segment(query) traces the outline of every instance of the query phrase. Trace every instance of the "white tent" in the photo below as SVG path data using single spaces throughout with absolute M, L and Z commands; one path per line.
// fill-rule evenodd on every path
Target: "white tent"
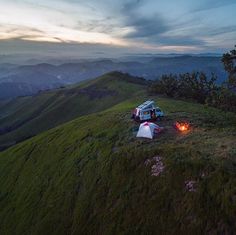
M 140 123 L 139 129 L 137 133 L 136 137 L 141 137 L 153 139 L 154 135 L 159 132 L 160 132 L 162 128 L 155 124 L 156 123 L 149 122 L 145 122 L 141 124 Z

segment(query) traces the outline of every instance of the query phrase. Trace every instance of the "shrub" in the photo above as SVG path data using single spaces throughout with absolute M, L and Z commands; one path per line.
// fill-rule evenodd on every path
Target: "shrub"
M 164 94 L 170 97 L 177 97 L 189 99 L 197 101 L 199 103 L 205 104 L 228 111 L 232 111 L 236 112 L 236 93 L 226 87 L 222 86 L 217 86 L 215 82 L 216 81 L 216 77 L 213 73 L 209 79 L 203 72 L 194 72 L 190 73 L 180 74 L 179 76 L 170 74 L 171 75 L 164 75 L 159 79 L 153 82 L 149 88 L 149 92 L 153 93 Z
M 161 78 L 161 79 L 154 81 L 156 82 L 151 83 L 150 89 L 148 90 L 152 93 L 155 93 L 164 94 L 168 96 L 173 97 L 176 95 L 176 91 L 178 90 L 178 85 L 179 87 L 177 76 L 175 75 L 169 74 L 171 75 L 163 75 Z
M 226 111 L 236 112 L 236 94 L 232 91 L 224 87 L 220 87 L 216 90 L 212 91 L 210 95 L 208 96 L 206 100 L 206 104 L 219 108 Z

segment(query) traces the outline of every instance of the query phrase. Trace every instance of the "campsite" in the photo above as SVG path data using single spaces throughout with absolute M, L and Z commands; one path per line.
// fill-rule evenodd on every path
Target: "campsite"
M 175 232 L 179 234 L 195 230 L 198 222 L 197 232 L 199 232 L 208 224 L 207 230 L 215 229 L 215 219 L 223 221 L 225 217 L 234 219 L 233 212 L 235 208 L 227 197 L 233 197 L 232 185 L 235 185 L 234 164 L 235 114 L 188 101 L 177 100 L 159 96 L 149 96 L 144 89 L 145 85 L 137 85 L 135 79 L 125 79 L 126 75 L 112 73 L 88 83 L 87 86 L 96 85 L 97 89 L 113 89 L 121 86 L 127 89 L 117 91 L 127 95 L 125 100 L 120 100 L 116 103 L 109 103 L 117 101 L 112 96 L 90 99 L 83 94 L 82 98 L 93 104 L 98 101 L 106 108 L 94 113 L 89 113 L 78 117 L 73 120 L 41 133 L 0 153 L 0 172 L 1 196 L 0 205 L 2 209 L 0 215 L 1 228 L 9 234 L 23 234 L 25 230 L 29 228 L 33 231 L 41 230 L 40 234 L 66 234 L 72 223 L 74 234 L 120 234 L 122 227 L 129 235 L 136 232 L 154 234 L 156 230 L 165 231 L 168 223 L 168 231 Z M 133 130 L 138 128 L 140 124 L 132 119 L 130 111 L 147 100 L 154 100 L 165 114 L 159 125 L 166 130 L 155 139 L 137 138 Z M 45 128 L 46 122 L 40 127 L 39 118 L 44 121 L 51 117 L 57 118 L 62 116 L 51 114 L 60 113 L 64 104 L 59 102 L 63 94 L 65 99 L 77 101 L 77 106 L 83 107 L 83 103 L 67 90 L 61 90 L 54 93 L 46 93 L 34 99 L 22 99 L 17 102 L 23 103 L 33 101 L 32 105 L 44 98 L 58 97 L 58 106 L 56 110 L 47 108 L 38 118 L 22 125 L 20 130 L 26 134 L 33 130 L 28 126 L 38 123 L 38 127 Z M 176 130 L 173 125 L 178 120 L 190 120 L 192 131 L 183 133 Z M 213 216 L 211 208 L 218 208 L 220 201 L 224 201 L 223 212 L 217 209 L 217 214 Z M 225 221 L 226 229 L 234 229 Z M 131 98 L 130 91 L 137 91 Z M 221 185 L 228 182 L 223 191 Z M 22 226 L 14 228 L 16 222 Z M 93 221 L 101 222 L 102 227 Z M 80 87 L 71 89 L 79 91 Z M 182 228 L 183 223 L 189 226 Z M 62 120 L 55 119 L 54 123 Z M 32 225 L 31 220 L 37 221 Z M 220 227 L 216 229 L 222 231 Z
M 143 103 L 136 108 L 134 110 L 131 118 L 139 124 L 139 127 L 134 128 L 136 137 L 139 138 L 153 139 L 158 138 L 165 132 L 169 131 L 170 133 L 174 134 L 173 129 L 173 128 L 178 132 L 182 134 L 186 134 L 193 130 L 194 129 L 190 126 L 190 122 L 186 120 L 186 116 L 184 115 L 179 115 L 179 117 L 177 117 L 182 119 L 185 118 L 185 121 L 179 121 L 170 119 L 169 119 L 165 115 L 163 111 L 158 107 L 156 107 L 155 102 L 151 100 L 148 100 Z M 155 114 L 155 110 L 159 109 L 158 110 L 158 115 Z M 171 124 L 171 120 L 174 122 Z

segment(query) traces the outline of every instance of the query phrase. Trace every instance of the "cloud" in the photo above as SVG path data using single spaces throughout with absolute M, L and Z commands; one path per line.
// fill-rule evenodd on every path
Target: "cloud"
M 128 33 L 126 36 L 126 37 L 131 38 L 140 38 L 152 36 L 159 35 L 168 31 L 170 28 L 166 23 L 164 19 L 157 14 L 154 15 L 154 16 L 147 18 L 146 17 L 132 16 L 132 13 L 131 16 L 127 18 L 126 26 L 129 26 L 133 28 L 133 32 Z
M 206 43 L 203 40 L 192 37 L 184 36 L 161 36 L 154 39 L 157 43 L 158 42 L 163 45 L 180 46 L 202 46 Z
M 163 17 L 159 14 L 155 13 L 151 15 L 147 14 L 144 14 L 144 12 L 142 12 L 142 7 L 144 6 L 145 2 L 146 1 L 140 0 L 131 0 L 133 1 L 126 2 L 121 9 L 123 16 L 124 21 L 123 23 L 125 27 L 129 27 L 131 28 L 131 32 L 127 33 L 126 38 L 146 38 L 152 36 L 159 35 L 168 31 L 169 27 L 167 23 Z
M 128 50 L 132 47 L 142 47 L 144 51 L 148 48 L 156 48 L 156 50 L 166 48 L 202 48 L 223 46 L 222 40 L 223 36 L 227 42 L 234 44 L 233 39 L 236 34 L 236 27 L 233 23 L 236 5 L 234 0 L 179 0 L 178 2 L 175 0 L 124 0 L 115 1 L 109 0 L 89 0 L 85 1 L 81 0 L 38 0 L 37 3 L 33 0 L 7 0 L 9 1 L 0 0 L 1 4 L 0 13 L 0 39 L 8 39 L 17 38 L 22 40 L 39 41 L 47 41 L 65 43 L 71 44 L 75 43 L 84 45 L 87 43 L 97 45 L 97 43 L 115 46 L 124 47 Z
M 132 28 L 131 32 L 127 33 L 124 37 L 130 40 L 151 44 L 154 48 L 154 46 L 195 46 L 199 45 L 200 46 L 205 44 L 205 41 L 190 35 L 177 35 L 172 32 L 176 29 L 176 24 L 171 22 L 165 17 L 161 13 L 155 12 L 151 15 L 149 14 L 145 14 L 142 8 L 145 2 L 141 0 L 137 1 L 133 0 L 125 4 L 122 8 L 124 20 L 124 26 Z M 183 27 L 182 23 L 179 28 Z
M 206 11 L 214 9 L 228 6 L 236 4 L 235 0 L 206 0 L 208 1 L 204 0 L 198 0 L 198 4 L 197 5 L 192 11 L 193 12 L 197 12 Z
M 229 25 L 231 26 L 217 27 L 219 28 L 209 29 L 208 27 L 207 31 L 207 35 L 212 36 L 216 36 L 229 33 L 233 33 L 236 32 L 236 25 Z

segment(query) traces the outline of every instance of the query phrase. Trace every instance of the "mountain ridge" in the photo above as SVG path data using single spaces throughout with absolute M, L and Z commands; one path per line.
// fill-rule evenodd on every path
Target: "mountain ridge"
M 73 118 L 93 112 L 101 111 L 102 109 L 107 108 L 117 103 L 142 91 L 147 84 L 145 80 L 137 77 L 133 77 L 127 74 L 123 74 L 118 72 L 112 72 L 98 78 L 75 85 L 51 91 L 46 91 L 32 97 L 24 97 L 4 102 L 0 106 L 0 110 L 2 117 L 0 117 L 0 147 L 3 149 L 13 144 L 30 137 L 44 130 L 46 130 L 64 122 L 72 120 Z

